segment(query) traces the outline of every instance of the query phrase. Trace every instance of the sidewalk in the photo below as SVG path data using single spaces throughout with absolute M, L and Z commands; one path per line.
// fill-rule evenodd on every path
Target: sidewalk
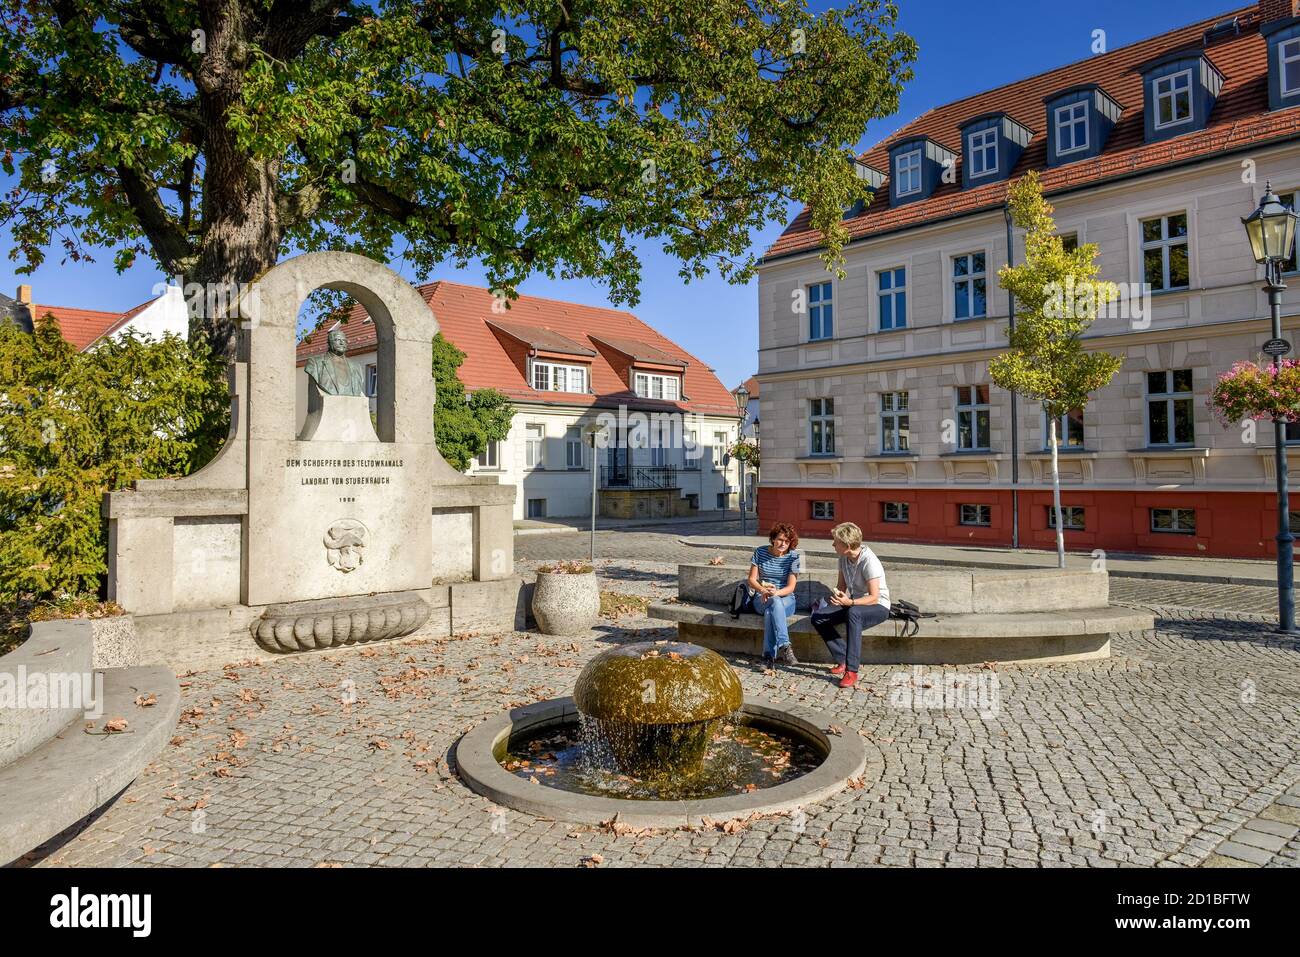
M 1162 556 L 1125 553 L 1105 553 L 1105 566 L 1110 575 L 1117 577 L 1160 579 L 1204 583 L 1271 587 L 1276 585 L 1276 563 L 1270 560 L 1255 560 Z M 890 562 L 1003 569 L 1010 568 L 1056 568 L 1055 551 L 946 545 L 928 545 L 904 543 L 870 543 L 871 548 L 886 566 Z M 678 539 L 682 544 L 703 549 L 725 550 L 749 553 L 757 546 L 767 544 L 765 536 L 708 535 Z M 830 540 L 804 540 L 799 545 L 803 552 L 820 557 L 835 557 Z M 1097 559 L 1086 553 L 1066 553 L 1066 566 L 1072 569 L 1089 569 Z
M 622 519 L 597 516 L 596 525 L 597 531 L 621 530 L 655 528 L 668 529 L 701 524 L 716 524 L 724 521 L 739 525 L 739 513 L 735 508 L 724 512 L 720 510 L 700 511 L 688 516 L 668 518 L 642 518 Z M 555 534 L 579 532 L 588 532 L 590 528 L 590 516 L 550 518 L 544 521 L 532 519 L 514 520 L 515 535 Z M 754 513 L 749 512 L 751 527 L 756 521 Z

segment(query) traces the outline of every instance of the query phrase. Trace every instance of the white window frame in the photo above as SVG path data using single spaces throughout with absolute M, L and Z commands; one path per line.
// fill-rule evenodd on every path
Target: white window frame
M 551 391 L 573 393 L 587 393 L 588 368 L 584 366 L 559 363 L 547 360 L 533 359 L 532 364 L 532 386 L 535 391 L 546 392 Z M 579 378 L 582 388 L 570 388 L 571 377 L 576 373 Z M 563 372 L 565 388 L 557 388 L 558 374 Z M 546 385 L 539 385 L 539 375 L 545 373 Z
M 895 195 L 899 197 L 914 195 L 922 192 L 922 178 L 921 173 L 922 165 L 922 148 L 918 147 L 895 156 L 894 164 L 895 184 Z M 911 184 L 909 188 L 904 188 L 905 181 Z
M 983 177 L 996 173 L 998 169 L 998 128 L 994 126 L 981 130 L 975 131 L 968 135 L 967 147 L 971 165 L 969 178 Z M 991 151 L 992 158 L 991 163 L 988 158 Z M 977 168 L 977 157 L 981 165 Z
M 1086 420 L 1084 416 L 1084 410 L 1073 410 L 1079 412 L 1079 420 L 1081 433 L 1079 445 L 1071 446 L 1068 442 L 1068 431 L 1069 413 L 1062 415 L 1057 422 L 1057 437 L 1060 449 L 1077 448 L 1084 448 L 1085 444 L 1084 435 L 1086 435 Z M 1044 412 L 1042 418 L 1043 441 L 1042 446 L 1044 450 L 1050 451 L 1049 419 Z
M 959 452 L 991 452 L 991 395 L 987 390 L 985 401 L 979 401 L 979 389 L 990 389 L 987 385 L 972 384 L 955 387 L 954 399 L 957 419 L 956 447 Z M 964 416 L 969 416 L 970 423 L 969 430 L 972 442 L 969 446 L 962 446 L 962 432 L 961 423 Z M 979 414 L 982 411 L 986 413 L 987 429 L 988 433 L 983 444 L 979 443 Z M 968 401 L 962 402 L 962 390 L 968 390 Z
M 881 332 L 890 332 L 909 328 L 907 296 L 907 266 L 897 265 L 880 269 L 875 272 L 877 289 L 877 329 Z M 883 323 L 884 311 L 884 303 L 887 298 L 890 303 L 890 311 L 893 325 L 885 327 Z M 903 305 L 903 321 L 899 323 L 897 316 L 900 297 Z M 881 279 L 887 275 L 891 284 L 887 290 L 881 287 Z M 900 271 L 903 275 L 901 285 L 893 285 Z
M 656 421 L 650 437 L 650 461 L 651 467 L 668 467 L 668 451 L 672 444 L 672 426 L 668 426 L 668 436 L 665 440 L 665 423 L 661 421 Z
M 895 524 L 910 524 L 910 503 L 904 502 L 881 502 L 881 522 Z M 895 517 L 890 517 L 891 507 Z
M 1162 287 L 1152 292 L 1174 292 L 1190 290 L 1192 283 L 1192 264 L 1190 240 L 1192 225 L 1190 213 L 1186 209 L 1153 216 L 1143 216 L 1138 218 L 1139 258 L 1139 270 L 1143 282 L 1146 283 L 1145 254 L 1148 250 L 1157 249 L 1161 250 L 1162 266 Z M 1175 287 L 1171 286 L 1171 250 L 1178 246 L 1186 247 L 1187 257 L 1187 285 Z M 1186 231 L 1184 235 L 1176 237 L 1170 237 L 1170 219 L 1181 215 L 1186 221 Z M 1145 223 L 1160 221 L 1161 238 L 1147 241 L 1143 237 Z
M 987 273 L 988 259 L 987 250 L 975 250 L 950 256 L 952 289 L 953 296 L 952 305 L 954 321 L 961 322 L 988 318 L 988 277 Z M 979 314 L 973 313 L 975 280 L 984 280 L 984 311 Z M 968 308 L 968 315 L 960 318 L 957 313 L 958 289 L 963 286 L 967 286 Z M 961 260 L 967 260 L 968 273 L 957 275 L 957 264 Z M 977 272 L 974 268 L 975 256 L 982 256 L 984 260 L 984 269 Z
M 808 303 L 808 342 L 827 341 L 834 338 L 834 289 L 831 280 L 809 284 L 806 288 Z M 820 335 L 813 336 L 814 318 Z M 814 289 L 818 290 L 818 297 L 815 302 L 812 295 Z
M 1054 112 L 1056 137 L 1056 156 L 1063 156 L 1087 150 L 1090 142 L 1089 125 L 1089 104 L 1085 99 L 1055 108 Z M 1061 134 L 1067 128 L 1071 130 L 1071 139 L 1074 140 L 1074 135 L 1081 124 L 1083 132 L 1083 142 L 1066 149 L 1062 149 Z M 1081 115 L 1075 114 L 1078 109 L 1083 110 Z
M 909 393 L 905 390 L 880 393 L 881 454 L 901 454 L 910 453 L 910 422 Z M 894 448 L 890 448 L 889 439 L 892 435 Z M 901 424 L 899 420 L 906 420 L 905 424 Z
M 1279 78 L 1279 89 L 1282 97 L 1300 94 L 1300 84 L 1290 89 L 1286 84 L 1286 68 L 1290 63 L 1300 62 L 1300 36 L 1278 43 Z M 1286 48 L 1293 47 L 1293 52 L 1289 55 Z
M 835 502 L 832 500 L 814 500 L 812 503 L 812 509 L 811 518 L 814 520 L 835 520 Z
M 1189 369 L 1168 369 L 1164 370 L 1149 370 L 1143 373 L 1144 377 L 1154 373 L 1164 373 L 1165 391 L 1157 393 L 1151 392 L 1149 378 L 1144 378 L 1146 393 L 1144 400 L 1143 413 L 1144 430 L 1149 448 L 1185 448 L 1194 447 L 1196 431 L 1194 370 Z M 1189 440 L 1182 442 L 1175 441 L 1175 406 L 1176 402 L 1187 402 L 1190 410 L 1190 418 L 1192 425 L 1192 435 Z M 1166 434 L 1161 441 L 1155 441 L 1155 437 L 1151 435 L 1151 424 L 1150 407 L 1157 403 L 1164 403 L 1166 408 Z M 1174 384 L 1173 377 L 1175 372 L 1189 372 L 1193 378 L 1193 391 L 1172 391 Z
M 639 397 L 667 401 L 679 401 L 681 396 L 680 377 L 675 375 L 633 371 L 633 391 Z
M 581 470 L 585 469 L 584 458 L 584 443 L 580 426 L 567 427 L 565 434 L 566 468 L 570 470 Z
M 713 437 L 714 439 L 713 452 L 713 462 L 715 470 L 719 471 L 723 471 L 728 467 L 724 462 L 724 458 L 727 454 L 727 450 L 730 444 L 730 437 L 728 432 L 715 432 Z
M 1152 80 L 1153 110 L 1153 126 L 1156 131 L 1182 125 L 1192 122 L 1194 115 L 1192 72 L 1191 68 Z M 1188 111 L 1185 117 L 1172 119 L 1165 122 L 1161 122 L 1161 102 L 1166 98 L 1171 99 L 1171 116 L 1176 114 L 1177 95 L 1183 90 L 1176 85 L 1177 81 L 1186 78 L 1187 107 Z M 1167 88 L 1162 92 L 1161 84 L 1167 84 Z
M 836 454 L 835 447 L 834 399 L 828 396 L 809 399 L 809 454 L 813 456 L 832 456 Z
M 986 504 L 974 503 L 961 503 L 959 506 L 958 524 L 963 526 L 974 527 L 991 527 L 991 506 Z M 988 517 L 987 520 L 965 521 L 966 509 L 975 509 L 980 511 L 976 512 L 977 517 L 987 513 Z
M 1086 515 L 1084 506 L 1072 505 L 1061 505 L 1064 531 L 1086 531 Z M 1047 505 L 1047 528 L 1054 531 L 1056 527 L 1055 521 L 1056 511 L 1054 505 Z M 1072 523 L 1071 516 L 1077 513 L 1078 517 L 1078 524 Z
M 484 449 L 476 458 L 477 470 L 490 471 L 500 471 L 500 441 L 493 440 L 488 442 Z
M 372 398 L 377 396 L 378 374 L 378 367 L 377 363 L 368 363 L 365 367 L 365 381 L 366 395 Z
M 1153 507 L 1149 510 L 1149 529 L 1152 534 L 1170 534 L 1193 535 L 1197 534 L 1196 523 L 1196 509 L 1191 508 Z M 1172 528 L 1156 528 L 1155 513 L 1166 511 L 1171 513 Z M 1190 514 L 1190 528 L 1184 526 L 1183 519 Z
M 545 469 L 545 454 L 546 432 L 544 424 L 530 423 L 525 426 L 525 466 L 529 469 Z

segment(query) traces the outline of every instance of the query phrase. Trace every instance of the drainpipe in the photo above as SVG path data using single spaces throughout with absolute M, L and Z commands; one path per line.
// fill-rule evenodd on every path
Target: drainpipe
M 1018 491 L 1019 469 L 1018 412 L 1018 396 L 1014 390 L 1010 392 L 1011 405 L 1012 503 L 1013 507 L 1012 522 L 1013 548 L 1018 549 L 1020 544 L 1019 537 L 1019 510 Z M 1003 211 L 1006 227 L 1008 266 L 1014 266 L 1013 225 L 1009 202 L 1005 202 Z M 1015 329 L 1015 315 L 1014 296 L 1008 291 L 1009 328 L 1013 333 Z

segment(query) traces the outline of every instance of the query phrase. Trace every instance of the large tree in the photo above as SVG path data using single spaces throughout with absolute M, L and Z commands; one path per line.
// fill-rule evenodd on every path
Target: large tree
M 222 284 L 249 282 L 289 250 L 350 249 L 386 259 L 395 249 L 425 275 L 440 261 L 482 259 L 489 283 L 508 294 L 530 272 L 601 279 L 617 301 L 635 302 L 640 272 L 634 244 L 648 238 L 678 258 L 686 277 L 702 275 L 712 262 L 731 280 L 744 280 L 754 268 L 750 231 L 786 214 L 789 199 L 810 204 L 832 266 L 845 239 L 840 212 L 867 195 L 846 159 L 870 118 L 892 115 L 916 54 L 914 41 L 897 30 L 894 5 L 865 0 L 814 17 L 800 0 L 527 0 L 500 4 L 470 0 L 381 0 L 375 4 L 298 0 L 0 0 L 0 145 L 19 182 L 0 202 L 23 268 L 35 267 L 53 245 L 73 260 L 111 249 L 121 269 L 143 254 L 186 282 Z M 208 335 L 218 355 L 234 354 L 233 322 L 207 314 L 191 332 Z

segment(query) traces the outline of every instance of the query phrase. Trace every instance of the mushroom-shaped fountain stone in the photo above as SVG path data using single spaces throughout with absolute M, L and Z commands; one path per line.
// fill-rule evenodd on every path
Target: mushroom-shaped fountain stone
M 596 735 L 622 773 L 645 779 L 662 775 L 688 775 L 699 770 L 716 724 L 741 708 L 744 694 L 738 677 L 725 660 L 715 652 L 686 642 L 661 641 L 626 644 L 604 651 L 587 663 L 575 683 L 574 698 L 586 735 Z

